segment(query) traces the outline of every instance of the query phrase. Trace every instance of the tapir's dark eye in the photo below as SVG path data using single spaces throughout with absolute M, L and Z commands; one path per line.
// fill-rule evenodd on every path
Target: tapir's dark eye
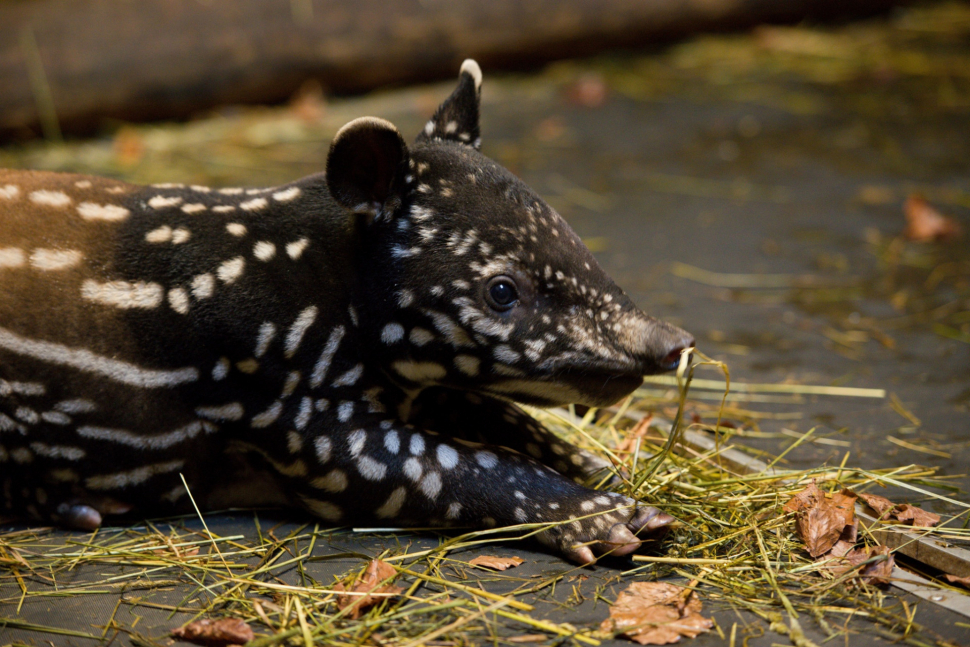
M 498 311 L 506 311 L 512 308 L 519 300 L 518 290 L 514 281 L 510 277 L 502 275 L 494 277 L 490 279 L 486 286 L 486 300 L 490 307 Z

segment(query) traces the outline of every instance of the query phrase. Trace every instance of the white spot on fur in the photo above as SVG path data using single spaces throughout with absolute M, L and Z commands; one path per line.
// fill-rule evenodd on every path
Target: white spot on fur
M 434 334 L 424 328 L 416 327 L 410 333 L 409 338 L 412 343 L 417 346 L 423 346 L 434 340 Z
M 301 195 L 301 189 L 295 186 L 272 194 L 273 199 L 279 202 L 288 202 L 295 199 Z
M 172 235 L 172 243 L 176 245 L 181 244 L 188 241 L 191 236 L 191 232 L 187 229 L 180 227 L 173 230 Z
M 301 311 L 288 331 L 284 344 L 285 348 L 285 357 L 292 358 L 299 346 L 306 332 L 314 323 L 318 313 L 318 308 L 315 306 L 310 306 Z
M 348 480 L 346 475 L 341 469 L 334 469 L 324 476 L 315 479 L 311 481 L 311 485 L 316 488 L 324 490 L 333 493 L 339 493 L 345 491 L 348 485 Z
M 117 205 L 107 204 L 102 205 L 90 202 L 83 202 L 78 205 L 77 210 L 78 214 L 84 219 L 89 220 L 101 220 L 115 222 L 126 219 L 130 214 L 128 209 Z
M 306 427 L 311 417 L 313 404 L 311 397 L 303 397 L 297 414 L 294 420 L 294 426 L 298 429 L 302 430 Z
M 359 363 L 335 380 L 332 384 L 333 387 L 353 386 L 359 380 L 363 373 L 364 365 Z
M 253 253 L 256 258 L 262 261 L 267 262 L 271 260 L 276 254 L 276 246 L 272 242 L 266 241 L 259 241 L 254 246 Z
M 26 255 L 23 249 L 17 248 L 4 248 L 0 250 L 0 268 L 11 268 L 22 267 L 26 262 Z
M 191 285 L 191 289 L 194 296 L 198 299 L 210 298 L 214 292 L 215 286 L 215 279 L 212 274 L 206 273 L 197 275 L 193 279 Z
M 54 207 L 59 208 L 68 206 L 72 201 L 70 197 L 65 193 L 61 191 L 41 190 L 36 190 L 29 194 L 30 201 L 39 205 Z
M 219 381 L 225 378 L 228 374 L 230 367 L 230 362 L 227 357 L 222 357 L 217 361 L 212 370 L 211 376 L 214 381 Z
M 17 198 L 20 193 L 20 189 L 16 185 L 8 184 L 0 188 L 0 199 L 12 200 Z
M 494 453 L 487 451 L 480 451 L 475 454 L 476 461 L 482 468 L 491 469 L 498 465 L 498 458 Z
M 261 324 L 258 332 L 256 346 L 254 352 L 254 356 L 258 358 L 263 356 L 268 349 L 276 333 L 276 326 L 271 322 L 265 322 Z
M 30 264 L 33 268 L 44 271 L 52 271 L 61 270 L 76 266 L 82 260 L 83 255 L 80 251 L 74 250 L 59 250 L 38 248 L 33 251 L 30 256 Z
M 168 196 L 156 195 L 147 202 L 148 206 L 154 209 L 162 209 L 176 206 L 182 203 L 183 199 L 179 196 Z
M 241 237 L 246 235 L 248 230 L 244 224 L 238 223 L 233 222 L 226 225 L 227 232 L 236 237 Z
M 235 402 L 217 406 L 204 406 L 196 408 L 195 413 L 202 418 L 218 421 L 236 421 L 241 419 L 244 414 L 244 409 L 241 403 Z
M 389 345 L 400 341 L 404 335 L 404 327 L 397 323 L 393 322 L 388 324 L 382 329 L 381 338 L 382 342 Z
M 322 464 L 327 463 L 330 459 L 332 451 L 332 440 L 327 436 L 322 435 L 316 437 L 314 440 L 314 447 L 317 459 Z
M 312 387 L 316 388 L 320 386 L 325 378 L 333 358 L 345 333 L 345 328 L 342 326 L 337 326 L 332 331 L 319 358 L 314 367 L 310 382 Z
M 397 454 L 400 449 L 400 439 L 397 431 L 392 429 L 386 432 L 384 438 L 384 444 L 387 450 L 393 454 Z
M 406 500 L 407 494 L 406 488 L 402 487 L 397 487 L 390 495 L 383 505 L 374 512 L 375 516 L 382 518 L 391 518 L 397 516 Z
M 366 443 L 367 437 L 367 432 L 363 429 L 357 429 L 350 433 L 348 437 L 348 446 L 351 456 L 355 458 L 361 454 Z
M 256 211 L 264 209 L 268 204 L 267 198 L 259 197 L 242 203 L 238 206 L 245 211 Z
M 366 479 L 372 481 L 380 481 L 385 477 L 387 470 L 387 466 L 383 463 L 374 459 L 369 456 L 363 456 L 358 459 L 357 467 L 360 474 Z
M 89 278 L 82 283 L 81 296 L 86 299 L 100 303 L 124 309 L 140 308 L 145 309 L 154 309 L 163 301 L 164 291 L 161 285 L 154 283 L 118 281 L 110 281 L 102 284 Z
M 455 449 L 445 444 L 438 445 L 436 452 L 439 464 L 445 469 L 453 469 L 459 463 L 459 454 Z
M 223 262 L 217 269 L 216 273 L 219 279 L 227 284 L 231 284 L 242 275 L 245 267 L 245 259 L 240 256 Z
M 168 301 L 173 310 L 184 315 L 188 313 L 189 309 L 189 299 L 188 294 L 183 288 L 174 288 L 168 291 Z
M 207 209 L 206 205 L 201 203 L 190 203 L 182 206 L 181 211 L 187 214 L 191 214 L 203 212 Z
M 459 518 L 462 507 L 461 503 L 457 502 L 452 502 L 448 507 L 445 515 L 446 519 L 454 520 Z
M 442 485 L 440 475 L 436 472 L 429 472 L 420 482 L 418 486 L 421 491 L 429 498 L 433 500 L 437 497 L 440 492 Z
M 464 354 L 455 356 L 454 361 L 455 366 L 463 373 L 472 377 L 477 376 L 479 372 L 480 360 L 476 357 Z
M 153 243 L 161 243 L 169 241 L 172 236 L 172 231 L 170 227 L 166 225 L 158 228 L 147 233 L 145 237 L 146 242 Z
M 275 422 L 279 417 L 283 409 L 283 405 L 281 401 L 277 400 L 264 411 L 254 416 L 251 421 L 251 427 L 256 428 L 264 428 L 269 426 Z
M 234 205 L 219 205 L 213 207 L 212 210 L 215 213 L 223 214 L 233 212 L 237 209 Z
M 421 463 L 418 459 L 411 457 L 404 462 L 403 469 L 404 474 L 411 480 L 416 482 L 421 478 L 423 471 Z
M 309 243 L 309 239 L 302 238 L 296 241 L 286 244 L 286 250 L 287 254 L 291 259 L 295 260 L 299 259 Z

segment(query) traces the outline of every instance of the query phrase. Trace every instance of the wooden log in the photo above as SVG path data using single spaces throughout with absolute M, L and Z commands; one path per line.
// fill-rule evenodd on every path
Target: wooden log
M 808 16 L 825 17 L 837 3 L 839 11 L 860 14 L 882 10 L 895 3 L 891 0 L 699 0 L 393 0 L 6 0 L 0 6 L 0 138 L 26 138 L 43 131 L 56 138 L 59 129 L 72 133 L 90 132 L 111 119 L 140 120 L 183 117 L 220 104 L 281 102 L 309 79 L 317 79 L 330 93 L 358 92 L 384 85 L 454 76 L 462 58 L 476 57 L 486 70 L 530 67 L 558 57 L 586 54 L 608 48 L 650 45 L 700 30 L 736 28 L 766 22 L 792 21 Z

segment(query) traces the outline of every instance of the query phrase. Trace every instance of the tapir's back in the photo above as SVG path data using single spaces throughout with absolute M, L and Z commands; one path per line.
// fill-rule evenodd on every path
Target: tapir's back
M 353 252 L 345 219 L 333 210 L 328 196 L 313 195 L 320 178 L 273 189 L 221 189 L 175 185 L 141 187 L 109 179 L 57 173 L 0 170 L 0 460 L 9 478 L 56 463 L 60 477 L 70 483 L 91 474 L 137 479 L 139 474 L 120 475 L 124 467 L 193 472 L 190 456 L 211 452 L 217 424 L 232 423 L 235 411 L 219 409 L 223 400 L 235 402 L 226 375 L 257 378 L 267 394 L 254 393 L 252 407 L 273 396 L 268 389 L 285 379 L 257 361 L 259 328 L 263 320 L 295 321 L 311 302 L 347 303 Z M 347 317 L 345 307 L 335 313 L 319 312 L 319 319 Z

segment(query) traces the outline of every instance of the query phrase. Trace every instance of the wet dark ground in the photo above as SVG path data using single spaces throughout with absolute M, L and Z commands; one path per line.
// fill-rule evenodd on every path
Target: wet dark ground
M 904 240 L 903 200 L 915 192 L 970 231 L 970 6 L 948 4 L 910 9 L 861 24 L 819 29 L 764 28 L 745 35 L 700 38 L 653 54 L 562 63 L 534 76 L 496 78 L 485 71 L 482 150 L 518 173 L 566 217 L 621 286 L 646 310 L 692 330 L 701 350 L 728 363 L 733 381 L 885 388 L 888 398 L 806 396 L 797 401 L 747 402 L 744 408 L 799 415 L 764 419 L 737 442 L 776 454 L 813 426 L 817 438 L 787 455 L 785 467 L 803 469 L 825 464 L 878 468 L 916 464 L 936 467 L 957 500 L 970 502 L 970 237 L 935 244 Z M 327 104 L 308 95 L 285 111 L 226 113 L 185 127 L 127 128 L 111 139 L 60 147 L 0 152 L 0 164 L 105 173 L 141 180 L 270 185 L 322 169 L 328 139 L 343 122 L 366 113 L 391 118 L 405 133 L 417 131 L 450 84 Z M 590 578 L 538 594 L 538 615 L 579 626 L 599 623 L 608 611 L 593 593 L 622 569 L 599 567 L 581 572 Z M 18 617 L 43 624 L 103 625 L 116 603 L 112 596 L 28 599 Z M 970 644 L 970 620 L 909 597 L 926 643 Z M 710 609 L 726 636 L 734 622 L 752 646 L 788 643 L 755 617 L 715 604 Z M 498 579 L 569 571 L 570 565 L 518 544 L 501 550 L 527 559 L 527 564 Z M 144 634 L 157 636 L 185 618 L 156 610 L 123 607 L 123 612 L 141 614 Z M 855 645 L 884 644 L 872 624 L 856 619 L 836 642 Z M 395 544 L 397 539 L 343 537 L 325 551 L 352 550 L 374 555 L 374 546 Z M 206 519 L 217 534 L 244 533 L 251 522 L 223 516 Z M 46 634 L 0 628 L 0 642 L 47 643 Z M 16 585 L 3 580 L 0 614 L 10 617 Z M 694 641 L 698 645 L 725 644 L 728 639 L 713 632 Z M 823 645 L 827 636 L 805 619 L 810 637 Z M 52 644 L 94 644 L 87 640 L 54 636 Z M 951 515 L 962 510 L 932 502 L 929 507 Z M 325 562 L 336 575 L 350 563 Z M 612 601 L 618 587 L 613 583 L 603 593 Z M 417 535 L 406 540 L 427 543 L 434 540 Z M 720 274 L 700 274 L 676 263 Z M 502 593 L 509 583 L 486 587 Z

